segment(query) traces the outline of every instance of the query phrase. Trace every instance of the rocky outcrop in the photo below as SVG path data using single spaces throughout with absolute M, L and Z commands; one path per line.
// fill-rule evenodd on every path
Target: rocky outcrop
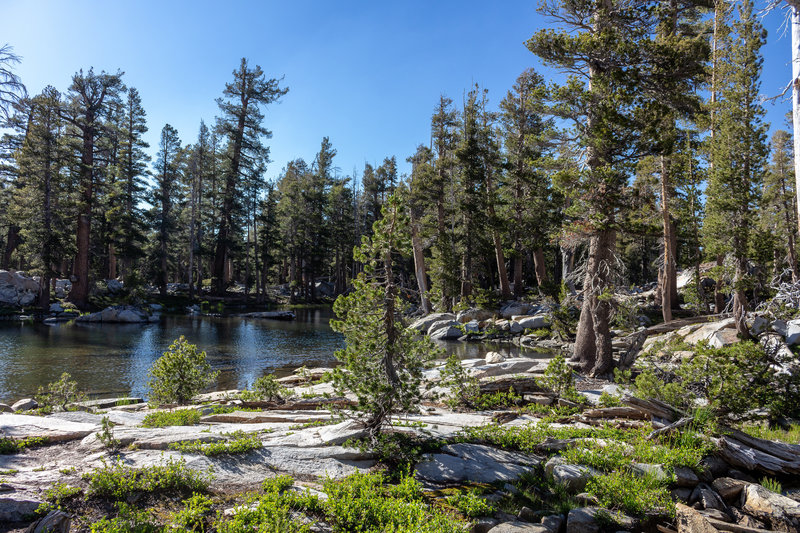
M 436 484 L 455 484 L 467 482 L 486 483 L 507 482 L 516 480 L 523 474 L 536 468 L 542 461 L 541 457 L 498 449 L 478 444 L 455 444 L 444 446 L 439 453 L 426 455 L 416 468 L 415 475 L 421 480 Z
M 30 306 L 35 303 L 39 293 L 40 287 L 39 283 L 36 279 L 26 276 L 24 272 L 0 270 L 0 306 L 14 307 L 16 308 Z
M 97 323 L 145 323 L 159 320 L 158 314 L 150 314 L 139 307 L 126 305 L 110 306 L 98 312 L 80 316 L 76 318 L 76 322 Z

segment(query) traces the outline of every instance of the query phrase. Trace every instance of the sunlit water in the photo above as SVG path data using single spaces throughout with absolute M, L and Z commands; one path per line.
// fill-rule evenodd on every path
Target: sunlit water
M 181 334 L 206 352 L 213 369 L 220 372 L 216 386 L 218 390 L 245 388 L 257 378 L 268 373 L 283 375 L 300 366 L 314 367 L 334 365 L 334 351 L 343 347 L 342 336 L 330 330 L 329 321 L 333 313 L 328 309 L 299 310 L 295 321 L 213 317 L 166 316 L 158 323 L 142 325 L 67 323 L 50 326 L 42 324 L 0 323 L 0 402 L 11 402 L 34 394 L 39 386 L 57 380 L 63 372 L 68 372 L 78 384 L 80 389 L 99 397 L 122 395 L 146 396 L 149 367 Z M 441 344 L 446 353 L 455 353 L 462 358 L 483 357 L 490 349 L 509 356 L 519 355 L 520 348 L 507 344 L 492 345 L 479 343 L 448 342 Z

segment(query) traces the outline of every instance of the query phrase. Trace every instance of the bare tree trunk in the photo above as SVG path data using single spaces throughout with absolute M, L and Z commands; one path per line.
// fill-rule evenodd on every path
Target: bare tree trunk
M 417 222 L 413 217 L 411 220 L 411 229 L 412 245 L 415 269 L 415 273 L 420 294 L 420 300 L 423 311 L 427 314 L 431 312 L 431 304 L 428 295 L 428 291 L 427 274 L 422 244 L 419 233 Z
M 109 242 L 108 249 L 108 278 L 113 279 L 117 278 L 117 257 L 114 244 Z
M 737 332 L 742 339 L 750 339 L 751 337 L 746 322 L 746 315 L 748 304 L 747 298 L 745 293 L 741 286 L 741 282 L 747 274 L 747 259 L 743 256 L 737 260 L 734 287 L 733 309 L 734 321 Z
M 77 251 L 73 267 L 73 276 L 72 287 L 69 294 L 69 300 L 80 308 L 85 308 L 87 303 L 89 291 L 88 283 L 89 271 L 89 254 L 90 232 L 91 228 L 90 215 L 86 213 L 82 213 L 78 215 L 76 238 Z
M 715 300 L 715 313 L 722 313 L 725 307 L 725 297 L 723 293 L 722 294 L 723 278 L 721 271 L 716 281 L 714 294 Z M 716 261 L 717 267 L 720 267 L 720 271 L 724 263 L 724 256 L 718 254 Z
M 576 340 L 572 360 L 579 363 L 581 372 L 597 376 L 609 374 L 613 366 L 613 357 L 609 324 L 610 304 L 607 298 L 601 297 L 603 291 L 611 285 L 611 261 L 615 247 L 616 231 L 606 228 L 590 236 L 589 253 L 583 289 L 583 302 L 579 322 L 576 333 Z
M 798 199 L 796 202 L 796 207 L 798 211 L 798 222 L 800 225 L 800 7 L 794 2 L 789 2 L 791 6 L 791 19 L 792 71 L 792 107 L 794 151 L 795 187 L 795 194 Z M 796 267 L 793 263 L 793 273 Z
M 547 281 L 547 273 L 544 252 L 542 248 L 536 248 L 533 252 L 534 267 L 538 285 L 540 290 Z
M 8 229 L 6 244 L 2 259 L 2 264 L 0 267 L 5 270 L 8 270 L 11 262 L 11 258 L 20 241 L 19 236 L 20 227 L 16 225 L 10 225 Z
M 660 158 L 661 170 L 661 210 L 663 226 L 663 262 L 660 288 L 662 315 L 664 322 L 672 321 L 672 303 L 673 287 L 676 283 L 676 271 L 672 247 L 672 227 L 669 204 L 670 190 L 670 162 L 663 154 Z
M 513 261 L 514 275 L 514 293 L 515 297 L 519 298 L 524 295 L 523 268 L 523 258 L 521 253 L 517 253 L 514 257 Z

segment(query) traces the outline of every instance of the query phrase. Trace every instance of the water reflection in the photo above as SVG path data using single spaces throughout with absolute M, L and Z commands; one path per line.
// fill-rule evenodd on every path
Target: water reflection
M 97 396 L 127 395 L 146 396 L 149 368 L 177 337 L 182 335 L 206 352 L 214 370 L 220 370 L 217 389 L 244 388 L 266 373 L 286 374 L 295 368 L 305 365 L 309 367 L 328 366 L 334 363 L 333 353 L 344 346 L 341 336 L 330 329 L 328 324 L 333 312 L 329 309 L 311 309 L 297 311 L 297 320 L 289 322 L 260 319 L 170 316 L 162 318 L 161 322 L 147 325 L 83 324 L 70 323 L 52 326 L 38 324 L 0 323 L 0 401 L 9 402 L 34 394 L 39 386 L 57 380 L 63 372 L 69 372 L 81 389 Z M 462 358 L 483 357 L 487 351 L 497 351 L 506 356 L 517 356 L 521 349 L 509 344 L 488 344 L 449 342 L 441 344 L 447 353 L 455 353 Z

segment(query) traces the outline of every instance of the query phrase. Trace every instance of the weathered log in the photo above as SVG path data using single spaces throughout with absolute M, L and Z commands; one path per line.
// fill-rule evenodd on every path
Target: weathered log
M 748 446 L 785 460 L 792 461 L 800 459 L 800 445 L 791 444 L 754 437 L 743 432 L 726 426 L 722 429 L 726 435 Z
M 749 527 L 733 523 L 726 522 L 709 517 L 706 517 L 706 520 L 717 529 L 721 531 L 727 531 L 735 533 L 778 533 L 774 530 L 768 530 Z
M 646 438 L 647 440 L 651 440 L 662 435 L 668 434 L 673 432 L 686 426 L 691 423 L 694 419 L 694 417 L 683 417 L 676 422 L 657 429 L 651 432 Z
M 631 395 L 625 395 L 622 399 L 622 403 L 635 408 L 648 415 L 666 420 L 672 422 L 680 418 L 684 413 L 664 402 L 654 399 L 645 400 Z
M 727 317 L 728 315 L 724 314 L 706 315 L 675 320 L 655 325 L 645 329 L 647 336 L 666 333 L 677 330 L 688 325 L 717 321 Z
M 724 436 L 714 441 L 718 444 L 720 456 L 731 465 L 750 470 L 758 471 L 774 475 L 779 474 L 800 474 L 800 458 L 791 461 L 780 458 L 760 450 L 748 446 L 730 437 Z
M 625 370 L 632 367 L 645 341 L 649 335 L 646 329 L 627 336 L 628 342 L 628 347 L 624 354 L 621 355 L 618 365 L 620 369 Z
M 638 420 L 648 419 L 648 416 L 638 409 L 634 407 L 620 406 L 616 407 L 613 407 L 590 409 L 583 412 L 583 416 L 589 418 L 624 418 Z
M 538 392 L 545 392 L 538 383 L 535 377 L 526 377 L 502 376 L 497 378 L 479 382 L 480 393 L 485 393 L 504 392 L 513 389 L 516 394 L 522 394 Z
M 241 401 L 241 406 L 249 408 L 273 409 L 282 410 L 314 410 L 322 408 L 345 408 L 355 406 L 355 402 L 344 397 L 326 398 L 321 398 L 300 399 L 302 400 L 280 402 L 270 401 Z

